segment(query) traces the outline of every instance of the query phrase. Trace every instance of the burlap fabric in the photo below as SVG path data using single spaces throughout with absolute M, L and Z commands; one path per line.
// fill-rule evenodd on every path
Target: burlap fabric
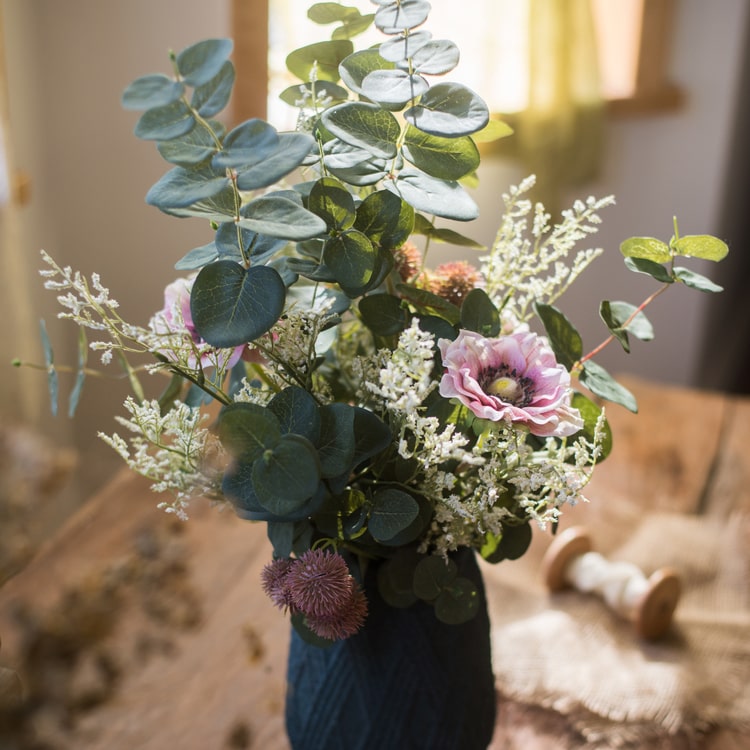
M 498 690 L 503 696 L 526 705 L 549 708 L 565 716 L 579 739 L 561 737 L 559 747 L 580 747 L 582 738 L 593 748 L 643 748 L 669 737 L 682 737 L 688 747 L 712 726 L 743 728 L 750 726 L 750 520 L 747 516 L 720 520 L 678 515 L 657 515 L 646 518 L 626 543 L 605 556 L 609 559 L 630 560 L 648 574 L 663 566 L 673 566 L 681 573 L 683 592 L 670 633 L 653 644 L 639 640 L 631 624 L 610 611 L 599 597 L 568 591 L 550 595 L 543 588 L 537 566 L 485 568 L 493 626 L 493 662 Z

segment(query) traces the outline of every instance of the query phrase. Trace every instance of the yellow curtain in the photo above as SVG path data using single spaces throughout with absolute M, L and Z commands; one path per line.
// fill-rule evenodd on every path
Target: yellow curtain
M 596 177 L 603 143 L 603 103 L 601 97 L 595 31 L 589 0 L 529 0 L 529 106 L 518 116 L 517 135 L 519 152 L 527 171 L 537 175 L 536 199 L 544 202 L 548 209 L 556 213 L 559 208 L 562 188 Z

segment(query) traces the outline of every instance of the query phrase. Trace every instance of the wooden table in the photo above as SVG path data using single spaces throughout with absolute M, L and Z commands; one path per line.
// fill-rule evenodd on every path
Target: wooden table
M 143 481 L 123 471 L 85 505 L 36 556 L 27 568 L 0 591 L 0 665 L 17 668 L 32 664 L 44 675 L 31 688 L 47 708 L 32 717 L 37 730 L 64 739 L 59 746 L 79 750 L 209 750 L 227 748 L 287 749 L 282 716 L 288 623 L 260 591 L 258 576 L 270 553 L 263 526 L 240 521 L 232 515 L 196 504 L 189 523 L 176 522 L 155 509 L 156 499 Z M 617 448 L 600 468 L 587 493 L 604 501 L 576 507 L 565 523 L 584 522 L 597 532 L 598 547 L 605 551 L 624 539 L 646 509 L 725 516 L 732 510 L 750 510 L 750 400 L 630 381 L 642 413 L 636 417 L 615 406 L 608 410 Z M 493 749 L 553 750 L 565 728 L 565 719 L 556 713 L 507 703 L 502 706 Z M 750 735 L 717 728 L 702 746 L 717 750 L 750 748 Z M 517 564 L 536 566 L 550 538 L 537 533 L 530 554 Z M 59 723 L 71 718 L 75 726 L 66 737 Z M 660 748 L 678 748 L 665 739 Z M 19 614 L 19 602 L 25 602 L 26 613 Z

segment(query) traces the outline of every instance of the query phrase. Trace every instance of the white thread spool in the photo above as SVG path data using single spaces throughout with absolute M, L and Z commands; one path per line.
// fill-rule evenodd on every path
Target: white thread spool
M 680 581 L 676 572 L 669 568 L 662 568 L 647 578 L 637 566 L 626 562 L 611 562 L 592 550 L 591 540 L 586 529 L 582 527 L 573 527 L 557 536 L 546 552 L 543 562 L 545 582 L 550 591 L 557 591 L 569 586 L 585 593 L 592 593 L 602 597 L 609 607 L 623 618 L 633 622 L 639 635 L 646 639 L 655 639 L 664 634 L 671 625 L 672 617 L 680 596 Z

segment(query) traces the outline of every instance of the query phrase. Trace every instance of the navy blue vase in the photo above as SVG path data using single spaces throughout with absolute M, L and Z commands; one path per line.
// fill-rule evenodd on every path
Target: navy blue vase
M 463 548 L 454 557 L 461 575 L 471 579 L 480 591 L 481 603 L 476 617 L 462 625 L 447 625 L 436 619 L 433 608 L 421 601 L 406 609 L 388 607 L 379 595 L 373 574 L 364 580 L 369 604 L 369 614 L 362 631 L 325 649 L 308 644 L 293 629 L 287 671 L 286 726 L 292 750 L 486 750 L 491 740 L 495 722 L 496 703 L 490 651 L 490 629 L 482 578 L 473 551 Z

